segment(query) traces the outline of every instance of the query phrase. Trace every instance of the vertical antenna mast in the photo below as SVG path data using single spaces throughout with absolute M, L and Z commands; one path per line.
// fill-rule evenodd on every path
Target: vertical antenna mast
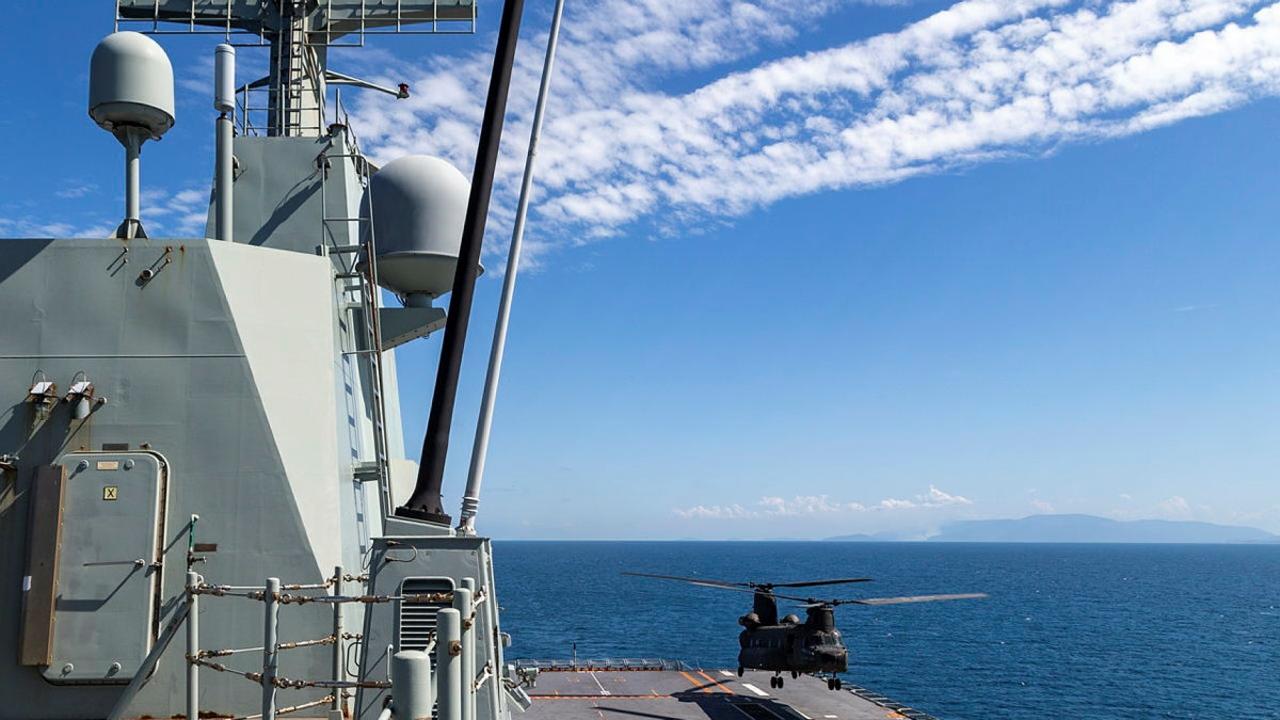
M 474 534 L 480 491 L 482 485 L 496 397 L 504 354 L 511 306 L 522 252 L 522 245 L 535 160 L 553 68 L 564 4 L 564 0 L 556 0 L 530 136 L 525 166 L 490 354 L 466 488 L 464 492 L 458 530 L 465 534 Z
M 452 521 L 443 508 L 441 490 L 457 387 L 494 176 L 524 0 L 505 0 L 493 68 L 481 130 L 469 200 L 450 300 L 445 332 L 415 489 L 406 504 L 395 511 L 398 516 L 420 519 L 447 525 Z

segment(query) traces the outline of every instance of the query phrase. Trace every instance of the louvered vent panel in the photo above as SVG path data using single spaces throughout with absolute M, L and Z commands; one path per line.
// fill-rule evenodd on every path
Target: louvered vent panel
M 436 630 L 439 609 L 449 607 L 451 603 L 433 602 L 410 602 L 400 601 L 399 609 L 398 650 L 426 650 Z M 446 578 L 406 578 L 401 584 L 401 595 L 407 595 L 446 592 L 451 592 L 454 588 L 453 580 Z

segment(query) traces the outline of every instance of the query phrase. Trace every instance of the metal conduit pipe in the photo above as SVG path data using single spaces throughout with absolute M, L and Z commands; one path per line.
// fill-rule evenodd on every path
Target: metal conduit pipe
M 439 611 L 437 615 L 436 673 L 437 689 L 436 699 L 437 711 L 436 720 L 461 720 L 462 702 L 461 631 L 461 614 L 455 608 L 446 608 Z

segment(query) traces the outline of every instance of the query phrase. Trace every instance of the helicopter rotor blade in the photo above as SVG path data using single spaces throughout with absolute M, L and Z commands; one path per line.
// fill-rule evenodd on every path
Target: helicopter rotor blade
M 796 588 L 853 583 L 871 582 L 873 578 L 863 577 L 846 578 L 780 583 L 768 583 L 768 587 Z
M 622 575 L 662 579 L 683 582 L 699 586 L 724 589 L 741 590 L 747 590 L 750 584 L 744 583 L 739 583 L 710 579 L 673 576 L 647 573 L 631 572 L 623 572 Z
M 987 593 L 964 593 L 960 594 L 948 594 L 894 597 L 870 598 L 861 598 L 836 601 L 834 604 L 854 604 L 874 606 L 903 604 L 970 599 L 979 599 L 988 597 Z

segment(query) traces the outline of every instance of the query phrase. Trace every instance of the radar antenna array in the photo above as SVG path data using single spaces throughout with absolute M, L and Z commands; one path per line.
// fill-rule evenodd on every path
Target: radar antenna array
M 270 47 L 270 75 L 238 87 L 242 133 L 248 133 L 255 125 L 249 114 L 265 112 L 268 136 L 319 136 L 325 133 L 327 87 L 330 83 L 382 88 L 327 70 L 327 51 L 336 47 L 363 47 L 369 35 L 411 35 L 474 34 L 476 26 L 476 0 L 116 0 L 115 30 L 130 30 L 152 35 L 221 35 L 226 43 L 241 47 Z M 254 106 L 250 99 L 250 91 L 266 88 L 267 102 Z M 407 85 L 392 93 L 407 98 Z

